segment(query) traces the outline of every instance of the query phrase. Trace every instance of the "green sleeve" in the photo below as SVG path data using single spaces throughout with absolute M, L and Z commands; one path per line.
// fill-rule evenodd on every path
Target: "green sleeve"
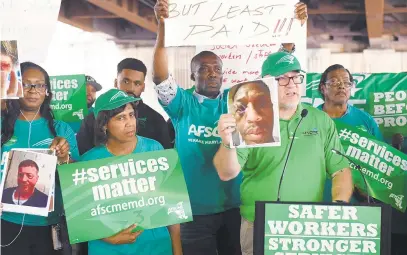
M 241 167 L 242 170 L 247 161 L 249 157 L 250 151 L 250 149 L 248 148 L 239 148 L 241 149 L 236 149 L 237 154 L 238 158 L 238 161 Z
M 336 127 L 334 123 L 331 119 L 327 117 L 326 126 L 327 124 L 327 131 L 325 143 L 325 156 L 326 170 L 330 177 L 335 173 L 345 168 L 349 168 L 349 164 L 348 160 L 344 157 L 336 154 L 330 150 L 334 149 L 344 153 L 344 151 L 341 143 L 337 133 Z

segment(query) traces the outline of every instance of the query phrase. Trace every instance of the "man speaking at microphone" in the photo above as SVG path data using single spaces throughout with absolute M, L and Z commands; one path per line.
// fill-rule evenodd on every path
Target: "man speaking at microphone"
M 275 77 L 278 83 L 281 143 L 281 147 L 272 147 L 237 149 L 229 148 L 231 134 L 236 128 L 236 122 L 233 115 L 227 114 L 222 115 L 218 123 L 218 130 L 221 137 L 223 146 L 220 147 L 214 158 L 214 164 L 221 179 L 225 181 L 232 179 L 243 171 L 243 181 L 241 185 L 241 214 L 242 218 L 241 231 L 241 246 L 243 255 L 253 255 L 253 226 L 255 211 L 255 201 L 323 202 L 324 182 L 328 176 L 333 179 L 332 193 L 333 201 L 340 202 L 348 202 L 352 194 L 352 178 L 348 162 L 344 157 L 334 154 L 331 149 L 343 151 L 334 123 L 327 114 L 309 105 L 300 103 L 301 89 L 304 79 L 299 61 L 291 54 L 284 52 L 278 52 L 270 55 L 262 65 L 262 77 Z

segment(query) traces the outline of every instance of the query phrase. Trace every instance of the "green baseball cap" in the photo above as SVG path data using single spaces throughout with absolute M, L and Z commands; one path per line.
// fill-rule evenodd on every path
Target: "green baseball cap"
M 276 77 L 291 71 L 300 71 L 305 73 L 306 72 L 301 69 L 301 66 L 297 58 L 293 55 L 289 53 L 285 52 L 275 52 L 277 53 L 270 54 L 267 58 L 263 63 L 262 68 L 262 77 L 269 75 Z
M 116 89 L 111 89 L 106 92 L 100 95 L 95 102 L 94 113 L 96 119 L 99 112 L 106 110 L 112 110 L 120 107 L 126 104 L 141 100 L 140 98 L 136 98 L 128 95 L 128 94 L 123 91 Z

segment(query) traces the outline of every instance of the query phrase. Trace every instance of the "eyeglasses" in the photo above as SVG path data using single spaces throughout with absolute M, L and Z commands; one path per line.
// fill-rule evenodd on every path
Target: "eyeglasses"
M 45 84 L 27 84 L 23 83 L 22 86 L 23 86 L 23 90 L 27 92 L 28 92 L 33 88 L 37 91 L 43 93 L 46 91 L 47 87 L 47 85 Z
M 348 81 L 343 82 L 341 81 L 333 81 L 331 82 L 326 82 L 325 84 L 331 87 L 337 88 L 341 86 L 342 85 L 346 88 L 350 88 L 354 86 L 355 84 L 354 82 Z
M 303 75 L 296 75 L 298 76 L 288 77 L 285 76 L 281 77 L 275 79 L 278 81 L 279 86 L 287 86 L 290 82 L 290 80 L 293 80 L 294 84 L 298 85 L 303 83 L 304 77 Z

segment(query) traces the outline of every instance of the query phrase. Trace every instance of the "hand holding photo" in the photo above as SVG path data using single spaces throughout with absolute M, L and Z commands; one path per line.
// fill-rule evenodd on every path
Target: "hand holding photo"
M 1 69 L 1 74 L 0 81 L 1 89 L 0 93 L 1 99 L 15 99 L 23 97 L 23 93 L 22 86 L 20 66 L 18 58 L 18 54 L 17 41 L 13 40 L 14 41 L 0 41 L 1 45 L 0 57 Z
M 230 146 L 242 148 L 257 147 L 280 146 L 280 141 L 279 114 L 278 105 L 277 86 L 273 86 L 275 81 L 274 78 L 268 78 L 266 79 L 256 80 L 237 84 L 230 89 L 228 96 L 228 112 L 234 116 L 236 121 L 236 129 L 232 134 Z
M 51 155 L 55 156 L 55 151 L 48 149 L 42 149 L 30 148 L 28 149 L 14 149 L 12 150 L 21 151 L 29 151 L 38 153 L 42 153 L 47 155 Z M 54 200 L 55 192 L 55 183 L 54 183 L 51 189 L 50 196 L 49 208 L 49 212 L 53 212 L 54 211 L 55 199 Z
M 29 151 L 25 151 L 20 149 L 21 150 L 13 150 L 8 153 L 5 168 L 1 185 L 3 209 L 5 211 L 21 213 L 44 216 L 47 216 L 50 204 L 50 199 L 55 180 L 55 174 L 57 158 L 53 155 L 49 155 L 42 153 L 38 153 Z

